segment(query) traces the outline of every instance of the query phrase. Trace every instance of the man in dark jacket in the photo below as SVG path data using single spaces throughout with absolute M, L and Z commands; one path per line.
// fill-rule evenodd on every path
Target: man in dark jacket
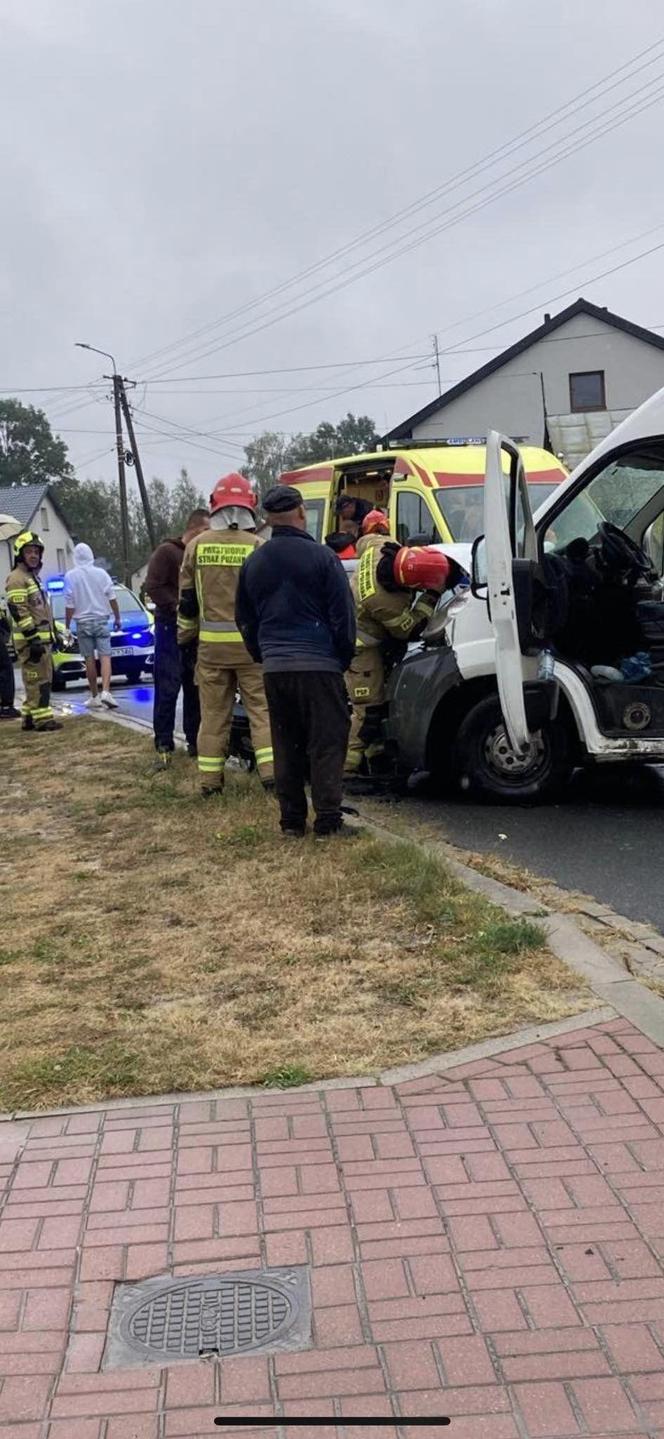
M 154 701 L 153 718 L 154 740 L 160 765 L 167 765 L 174 750 L 174 731 L 177 700 L 181 687 L 183 692 L 183 726 L 189 755 L 195 759 L 197 752 L 197 736 L 200 723 L 200 710 L 198 692 L 194 676 L 196 645 L 194 641 L 182 654 L 177 641 L 177 612 L 179 592 L 179 577 L 185 548 L 188 542 L 210 525 L 207 510 L 195 509 L 189 517 L 184 533 L 180 538 L 164 540 L 156 549 L 150 559 L 145 584 L 146 591 L 155 604 Z
M 0 598 L 0 720 L 20 718 L 20 711 L 14 706 L 15 690 L 14 673 L 9 651 L 9 645 L 11 637 L 11 624 L 5 603 L 4 598 Z
M 279 484 L 266 495 L 263 507 L 272 530 L 272 538 L 251 555 L 241 570 L 236 603 L 236 621 L 250 655 L 262 665 L 273 739 L 276 787 L 281 813 L 281 828 L 285 836 L 302 837 L 306 831 L 307 807 L 305 784 L 308 768 L 315 816 L 314 831 L 319 838 L 342 831 L 342 779 L 350 722 L 343 676 L 353 658 L 355 642 L 355 617 L 349 585 L 342 567 L 330 548 L 317 544 L 306 531 L 306 517 L 301 493 L 293 487 Z

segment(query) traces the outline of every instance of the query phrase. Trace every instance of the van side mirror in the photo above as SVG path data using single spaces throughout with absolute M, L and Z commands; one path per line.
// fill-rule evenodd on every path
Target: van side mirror
M 486 601 L 488 597 L 488 583 L 485 535 L 480 535 L 473 541 L 471 560 L 471 591 L 474 597 Z

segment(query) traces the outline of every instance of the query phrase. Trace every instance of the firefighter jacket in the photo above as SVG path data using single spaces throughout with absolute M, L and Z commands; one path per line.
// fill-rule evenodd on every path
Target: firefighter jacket
M 183 645 L 198 637 L 200 658 L 220 666 L 233 668 L 254 663 L 245 646 L 235 620 L 235 602 L 240 571 L 244 562 L 261 543 L 254 532 L 228 529 L 220 530 L 209 529 L 194 537 L 186 547 L 180 573 L 180 594 L 178 612 L 178 641 Z
M 54 639 L 50 606 L 47 596 L 34 572 L 18 560 L 6 581 L 7 604 L 12 622 L 14 644 L 18 659 L 26 658 L 30 642 L 37 640 L 46 645 L 51 645 Z
M 357 649 L 377 646 L 388 639 L 407 642 L 415 638 L 432 616 L 436 602 L 426 594 L 418 594 L 402 588 L 392 591 L 380 584 L 376 572 L 382 549 L 386 542 L 384 536 L 368 535 L 360 539 L 357 546 L 358 564 L 351 584 L 357 619 Z

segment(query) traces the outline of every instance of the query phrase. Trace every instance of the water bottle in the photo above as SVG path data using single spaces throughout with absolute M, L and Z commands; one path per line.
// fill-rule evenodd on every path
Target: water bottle
M 553 681 L 554 675 L 555 663 L 554 656 L 550 648 L 545 648 L 541 653 L 538 668 L 538 680 L 548 682 Z

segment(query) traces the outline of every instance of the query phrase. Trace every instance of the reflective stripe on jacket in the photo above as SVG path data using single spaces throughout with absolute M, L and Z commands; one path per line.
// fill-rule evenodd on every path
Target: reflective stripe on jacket
M 34 572 L 19 561 L 7 578 L 5 586 L 9 613 L 11 618 L 14 643 L 19 659 L 32 641 L 37 640 L 50 645 L 53 641 L 52 619 L 49 601 Z
M 235 530 L 205 530 L 192 539 L 185 550 L 180 576 L 180 602 L 178 614 L 178 632 L 181 643 L 198 633 L 199 653 L 206 653 L 215 663 L 229 667 L 253 664 L 235 621 L 235 600 L 240 571 L 244 563 L 260 543 L 255 533 Z
M 370 535 L 361 538 L 357 545 L 358 565 L 351 582 L 351 588 L 356 609 L 358 638 L 357 649 L 375 646 L 388 638 L 407 641 L 430 619 L 434 606 L 428 598 L 422 595 L 418 596 L 411 590 L 388 590 L 380 584 L 377 578 L 377 568 L 382 549 L 386 542 L 384 536 Z

